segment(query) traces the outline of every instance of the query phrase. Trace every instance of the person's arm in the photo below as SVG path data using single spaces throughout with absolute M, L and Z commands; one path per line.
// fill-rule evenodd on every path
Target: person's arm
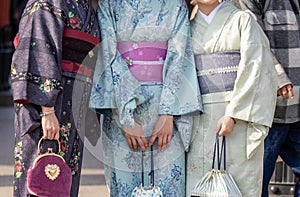
M 171 141 L 173 126 L 173 115 L 185 115 L 193 113 L 197 113 L 199 114 L 202 109 L 202 104 L 198 84 L 196 71 L 194 61 L 194 55 L 193 55 L 188 16 L 188 10 L 185 3 L 183 2 L 178 13 L 177 20 L 172 30 L 172 33 L 168 41 L 168 50 L 164 66 L 163 87 L 160 100 L 160 107 L 159 112 L 160 116 L 152 133 L 152 137 L 149 141 L 149 147 L 153 144 L 156 139 L 158 139 L 158 149 L 161 149 L 167 146 Z
M 60 129 L 58 120 L 55 113 L 54 107 L 46 107 L 42 106 L 42 111 L 40 115 L 42 121 L 43 135 L 45 139 L 59 139 L 59 131 Z
M 275 55 L 272 52 L 273 60 L 278 76 L 278 88 L 277 95 L 280 96 L 284 96 L 285 99 L 293 98 L 294 94 L 292 87 L 293 87 L 292 83 L 288 76 L 284 70 L 283 66 L 279 63 Z M 257 21 L 260 25 L 263 30 L 264 30 L 264 5 L 263 1 L 251 0 L 239 0 L 239 2 L 241 9 L 249 12 Z
M 240 48 L 241 58 L 234 87 L 232 94 L 232 98 L 226 109 L 225 117 L 226 116 L 232 117 L 237 120 L 241 120 L 258 124 L 270 127 L 272 123 L 276 103 L 277 83 L 278 77 L 273 63 L 272 56 L 268 40 L 264 33 L 255 20 L 247 13 L 241 12 L 239 20 L 240 28 Z
M 64 27 L 64 21 L 62 17 L 62 11 L 56 8 L 63 8 L 63 5 L 59 2 L 53 2 L 41 3 L 32 0 L 27 3 L 27 8 L 23 14 L 20 22 L 20 26 L 18 36 L 18 42 L 12 61 L 11 77 L 12 81 L 13 98 L 15 103 L 19 103 L 26 104 L 30 103 L 41 107 L 41 115 L 42 125 L 45 137 L 50 139 L 54 138 L 58 139 L 59 125 L 56 115 L 52 113 L 58 96 L 62 90 L 61 74 L 62 38 Z M 51 11 L 50 7 L 54 7 L 57 9 Z
M 138 151 L 138 144 L 141 148 L 145 152 L 147 145 L 147 141 L 144 133 L 141 127 L 134 119 L 133 114 L 134 110 L 138 104 L 146 100 L 143 96 L 139 94 L 141 87 L 140 83 L 134 78 L 129 70 L 126 62 L 122 59 L 121 55 L 117 49 L 116 26 L 109 2 L 105 0 L 100 0 L 98 7 L 98 17 L 100 18 L 101 36 L 102 40 L 101 45 L 102 48 L 99 51 L 99 55 L 94 76 L 94 82 L 91 97 L 90 107 L 98 109 L 104 113 L 104 109 L 111 109 L 114 114 L 118 117 L 122 126 L 123 132 L 128 144 L 129 148 L 135 151 Z

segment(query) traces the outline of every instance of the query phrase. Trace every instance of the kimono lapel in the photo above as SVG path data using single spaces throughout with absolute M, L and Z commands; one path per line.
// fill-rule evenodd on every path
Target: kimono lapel
M 215 48 L 218 41 L 222 33 L 225 26 L 229 20 L 232 14 L 233 14 L 237 11 L 239 11 L 229 2 L 225 2 L 222 6 L 217 12 L 212 21 L 209 25 L 200 14 L 201 13 L 197 13 L 193 22 L 194 29 L 193 30 L 193 37 L 197 38 L 198 39 L 193 41 L 196 42 L 197 47 L 194 48 L 198 47 L 203 49 L 202 53 L 210 53 L 215 52 Z

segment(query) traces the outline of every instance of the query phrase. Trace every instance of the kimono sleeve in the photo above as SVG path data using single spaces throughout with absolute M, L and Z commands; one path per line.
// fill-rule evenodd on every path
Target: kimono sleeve
M 266 37 L 256 21 L 247 13 L 243 13 L 240 18 L 240 27 L 241 41 L 240 45 L 241 59 L 239 66 L 232 96 L 232 98 L 226 109 L 226 115 L 229 116 L 246 121 L 270 127 L 272 123 L 275 109 L 277 88 L 277 75 L 272 58 L 272 54 L 270 50 L 269 43 Z
M 261 5 L 263 4 L 253 0 L 239 0 L 240 6 L 241 4 L 241 9 L 249 11 L 253 16 L 254 14 L 255 18 L 262 28 L 265 31 L 263 17 L 265 11 L 264 10 L 264 5 Z M 279 63 L 274 54 L 272 54 L 273 56 L 273 60 L 278 76 L 278 88 L 281 88 L 285 86 L 285 85 L 292 84 L 291 80 L 290 80 L 285 71 L 282 65 Z
M 131 73 L 126 62 L 122 58 L 117 49 L 117 41 L 116 34 L 115 19 L 108 1 L 103 0 L 99 1 L 98 12 L 98 16 L 100 19 L 100 25 L 102 41 L 98 60 L 96 66 L 90 104 L 90 107 L 98 109 L 103 112 L 101 109 L 117 109 L 119 113 L 120 124 L 134 126 L 134 120 L 133 113 L 137 105 L 142 103 L 150 97 L 147 92 L 135 78 Z
M 179 115 L 183 115 L 193 113 L 199 113 L 202 109 L 202 102 L 198 85 L 195 65 L 192 47 L 190 32 L 190 26 L 188 16 L 188 10 L 184 2 L 178 11 L 177 20 L 173 28 L 171 36 L 168 42 L 168 50 L 166 58 L 164 65 L 163 74 L 163 88 L 161 96 L 160 105 L 160 114 Z
M 21 19 L 19 29 L 17 41 L 18 42 L 12 61 L 11 76 L 14 102 L 19 103 L 31 103 L 43 106 L 54 106 L 57 98 L 62 89 L 61 77 L 62 36 L 64 27 L 62 5 L 48 1 L 43 2 L 37 1 L 29 1 Z

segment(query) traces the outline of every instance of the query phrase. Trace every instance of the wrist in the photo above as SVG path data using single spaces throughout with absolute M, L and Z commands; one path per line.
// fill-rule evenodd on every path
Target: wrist
M 40 113 L 40 117 L 44 117 L 50 115 L 50 114 L 54 114 L 55 112 L 55 111 L 54 107 L 46 107 L 42 106 L 42 112 Z
M 42 112 L 51 111 L 49 110 L 54 110 L 54 107 L 51 107 L 41 106 Z

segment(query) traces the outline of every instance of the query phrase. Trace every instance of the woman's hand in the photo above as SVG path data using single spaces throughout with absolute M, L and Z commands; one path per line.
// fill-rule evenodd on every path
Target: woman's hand
M 225 116 L 219 120 L 217 127 L 215 132 L 220 134 L 218 135 L 220 136 L 225 136 L 229 134 L 233 129 L 235 122 L 235 121 L 232 117 L 226 116 Z
M 41 120 L 43 131 L 43 138 L 45 139 L 54 140 L 52 139 L 58 140 L 59 138 L 59 133 L 60 129 L 58 120 L 55 114 L 54 107 L 44 107 L 42 106 Z
M 135 121 L 134 122 L 134 127 L 132 128 L 128 126 L 123 126 L 123 132 L 128 144 L 129 148 L 134 151 L 138 151 L 138 144 L 139 144 L 143 152 L 146 151 L 147 145 L 148 147 L 148 143 L 147 141 L 144 133 L 141 126 Z
M 151 146 L 158 137 L 158 150 L 161 150 L 170 144 L 172 136 L 173 128 L 173 116 L 169 115 L 160 115 L 160 116 L 154 128 L 154 130 L 151 138 L 149 141 L 149 146 Z

